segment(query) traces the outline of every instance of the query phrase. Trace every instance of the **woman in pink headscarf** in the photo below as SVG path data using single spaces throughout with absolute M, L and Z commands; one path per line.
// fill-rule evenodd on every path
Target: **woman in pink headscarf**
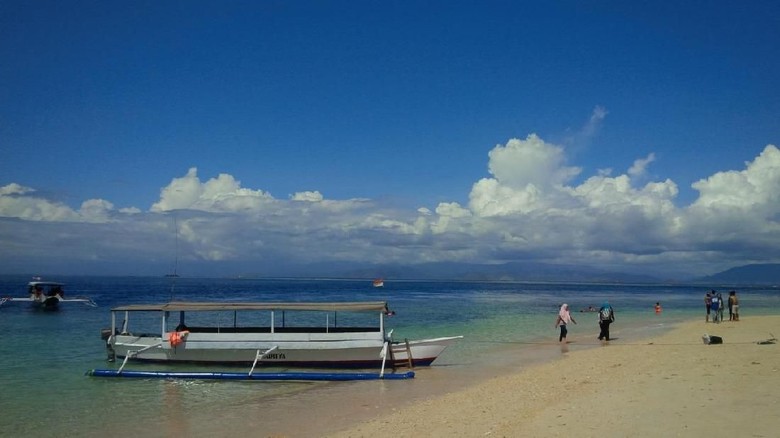
M 567 324 L 571 322 L 572 323 L 577 324 L 573 317 L 570 315 L 569 308 L 568 304 L 564 303 L 560 309 L 557 317 L 555 326 L 556 328 L 560 326 L 560 331 L 559 342 L 565 341 L 567 336 Z

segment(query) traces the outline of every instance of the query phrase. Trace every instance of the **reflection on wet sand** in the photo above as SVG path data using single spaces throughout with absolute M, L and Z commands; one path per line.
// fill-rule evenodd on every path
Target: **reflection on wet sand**
M 182 402 L 181 383 L 172 380 L 163 382 L 163 389 L 162 420 L 166 426 L 166 436 L 174 438 L 182 438 L 192 436 L 190 432 L 189 424 L 185 416 L 185 410 Z

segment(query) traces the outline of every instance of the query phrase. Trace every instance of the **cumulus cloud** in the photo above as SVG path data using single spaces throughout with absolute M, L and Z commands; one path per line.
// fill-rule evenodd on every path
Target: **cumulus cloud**
M 497 216 L 518 213 L 525 213 L 548 207 L 547 201 L 565 184 L 581 172 L 581 168 L 566 166 L 566 157 L 562 147 L 547 143 L 535 134 L 531 134 L 524 140 L 512 139 L 505 145 L 498 145 L 488 153 L 488 168 L 493 177 L 480 180 L 472 188 L 469 205 L 474 214 L 481 216 Z
M 489 168 L 494 177 L 480 180 L 472 188 L 468 210 L 479 220 L 468 219 L 470 233 L 480 236 L 480 243 L 485 243 L 482 254 L 492 252 L 506 260 L 536 254 L 550 261 L 600 263 L 624 263 L 637 254 L 660 253 L 669 250 L 680 231 L 680 216 L 673 202 L 678 193 L 677 185 L 669 180 L 648 183 L 642 186 L 635 185 L 634 177 L 642 175 L 654 158 L 653 154 L 638 160 L 624 173 L 612 177 L 612 171 L 600 171 L 577 186 L 570 183 L 581 171 L 578 167 L 567 166 L 567 158 L 563 147 L 548 143 L 532 134 L 524 141 L 511 139 L 505 146 L 499 145 L 489 154 Z M 458 229 L 459 218 L 447 216 L 447 229 Z
M 694 183 L 692 187 L 699 191 L 700 195 L 694 203 L 686 209 L 685 219 L 690 233 L 689 237 L 697 242 L 700 246 L 716 252 L 729 251 L 734 257 L 777 258 L 777 248 L 780 248 L 780 151 L 775 145 L 767 145 L 757 158 L 745 164 L 745 169 L 718 172 L 707 178 Z
M 113 203 L 100 199 L 91 199 L 83 202 L 79 209 L 75 210 L 63 203 L 37 196 L 34 189 L 13 183 L 0 188 L 0 217 L 15 218 L 34 221 L 67 222 L 87 222 L 96 223 L 109 221 L 114 211 Z
M 692 207 L 711 210 L 749 210 L 765 217 L 776 214 L 780 211 L 780 151 L 775 145 L 767 145 L 760 155 L 751 162 L 745 162 L 746 168 L 740 171 L 729 171 L 719 172 L 705 179 L 696 182 L 691 186 L 701 194 Z
M 541 190 L 563 184 L 580 173 L 581 168 L 565 166 L 565 155 L 562 147 L 550 144 L 545 142 L 535 134 L 531 134 L 524 140 L 512 139 L 504 146 L 498 145 L 488 154 L 489 158 L 488 168 L 490 172 L 502 185 L 518 189 L 532 185 Z
M 151 206 L 151 211 L 161 212 L 179 209 L 188 209 L 204 211 L 231 211 L 254 210 L 273 200 L 271 195 L 261 190 L 254 190 L 242 188 L 240 182 L 230 175 L 222 174 L 203 183 L 202 184 L 197 174 L 197 168 L 192 167 L 184 177 L 174 178 L 169 185 L 161 190 L 160 200 Z
M 10 184 L 0 188 L 0 196 L 21 195 L 32 192 L 35 190 L 29 187 L 25 187 L 15 183 Z
M 246 188 L 233 176 L 225 173 L 202 181 L 194 167 L 161 188 L 158 200 L 146 212 L 133 207 L 118 208 L 108 200 L 90 199 L 74 209 L 60 202 L 39 196 L 34 189 L 12 183 L 0 188 L 0 259 L 7 260 L 28 253 L 44 226 L 53 243 L 43 256 L 89 260 L 134 259 L 123 266 L 159 265 L 171 258 L 174 236 L 180 244 L 182 261 L 224 264 L 260 273 L 264 266 L 331 261 L 379 263 L 418 263 L 428 261 L 463 261 L 487 263 L 526 260 L 605 266 L 628 266 L 667 269 L 684 266 L 701 271 L 714 264 L 725 265 L 780 260 L 780 151 L 770 144 L 742 169 L 724 170 L 692 184 L 701 195 L 689 206 L 675 206 L 679 186 L 669 179 L 648 181 L 657 159 L 652 152 L 643 154 L 627 169 L 598 170 L 594 175 L 581 175 L 582 169 L 571 164 L 566 149 L 532 134 L 523 140 L 512 139 L 489 150 L 487 168 L 490 175 L 473 183 L 466 206 L 456 202 L 442 202 L 433 208 L 421 207 L 410 211 L 386 206 L 369 199 L 328 199 L 317 190 L 295 192 L 286 199 L 277 199 L 260 188 Z M 595 120 L 604 114 L 594 113 Z
M 298 192 L 292 195 L 291 199 L 295 201 L 318 202 L 323 201 L 323 195 L 318 191 L 305 191 L 303 192 Z

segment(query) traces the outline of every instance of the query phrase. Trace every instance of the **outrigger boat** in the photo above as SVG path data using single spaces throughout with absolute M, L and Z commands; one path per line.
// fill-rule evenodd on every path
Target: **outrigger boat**
M 450 345 L 463 336 L 446 337 L 413 341 L 392 341 L 392 330 L 386 333 L 385 316 L 393 314 L 384 302 L 292 303 L 250 303 L 170 302 L 156 305 L 126 305 L 111 309 L 111 328 L 103 330 L 101 334 L 108 349 L 109 360 L 124 358 L 119 374 L 129 360 L 172 363 L 204 363 L 252 366 L 252 372 L 258 364 L 285 367 L 375 368 L 406 366 L 428 366 Z M 131 329 L 130 320 L 143 322 L 157 332 L 139 332 Z
M 89 306 L 96 307 L 96 303 L 91 298 L 80 297 L 66 298 L 64 291 L 64 283 L 55 282 L 49 281 L 35 280 L 28 283 L 28 297 L 4 297 L 0 298 L 0 306 L 9 302 L 26 302 L 31 303 L 34 307 L 46 310 L 53 310 L 57 309 L 60 303 L 65 302 L 73 303 L 78 302 Z

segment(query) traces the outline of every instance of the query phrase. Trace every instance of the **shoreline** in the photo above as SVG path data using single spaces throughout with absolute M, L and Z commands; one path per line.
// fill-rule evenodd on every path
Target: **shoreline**
M 416 404 L 481 385 L 493 379 L 513 375 L 524 370 L 555 361 L 572 353 L 600 348 L 601 343 L 595 339 L 598 332 L 597 323 L 578 315 L 581 320 L 569 333 L 570 344 L 557 343 L 558 331 L 551 322 L 544 333 L 527 339 L 490 341 L 471 338 L 464 341 L 490 345 L 480 350 L 480 358 L 470 357 L 467 361 L 457 355 L 473 350 L 469 347 L 433 366 L 416 368 L 416 379 L 402 381 L 337 382 L 312 384 L 307 390 L 293 394 L 261 399 L 243 406 L 240 411 L 228 410 L 221 414 L 232 426 L 229 434 L 212 424 L 200 424 L 195 428 L 204 434 L 200 436 L 242 436 L 262 428 L 264 437 L 318 437 L 339 432 Z M 678 317 L 658 319 L 651 317 L 640 319 L 621 319 L 619 327 L 613 327 L 613 336 L 621 336 L 623 342 L 639 342 L 670 330 L 680 321 Z M 301 414 L 317 421 L 300 422 Z
M 334 437 L 447 436 L 561 436 L 573 433 L 588 436 L 774 436 L 780 425 L 776 412 L 780 405 L 774 392 L 780 380 L 780 344 L 761 345 L 757 343 L 780 332 L 780 315 L 745 317 L 739 322 L 705 323 L 699 319 L 673 324 L 667 332 L 629 343 L 611 342 L 595 348 L 570 348 L 556 359 L 534 364 L 506 374 L 502 373 L 440 395 L 436 395 L 380 412 L 370 420 L 344 425 L 327 436 Z M 722 345 L 704 345 L 701 338 L 704 333 L 723 337 Z M 296 433 L 282 436 L 307 436 Z

